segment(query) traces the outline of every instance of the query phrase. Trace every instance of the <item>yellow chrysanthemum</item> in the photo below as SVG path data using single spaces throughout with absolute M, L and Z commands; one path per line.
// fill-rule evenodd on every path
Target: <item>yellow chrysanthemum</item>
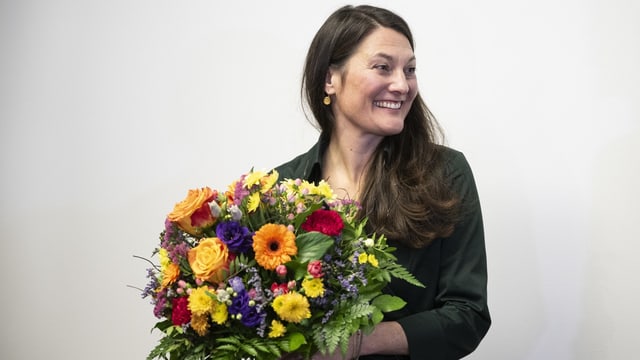
M 272 303 L 272 307 L 279 317 L 283 320 L 294 323 L 299 323 L 303 320 L 311 317 L 308 299 L 304 296 L 296 292 L 290 292 L 285 294 L 277 296 Z
M 204 286 L 198 288 L 193 290 L 189 296 L 188 300 L 189 304 L 188 306 L 190 310 L 193 314 L 206 315 L 211 313 L 214 307 L 214 299 L 210 295 L 208 288 Z
M 211 315 L 211 319 L 217 324 L 221 325 L 223 324 L 227 321 L 228 317 L 228 312 L 226 304 L 218 302 L 215 302 L 214 308 Z
M 370 264 L 375 267 L 378 267 L 379 264 L 377 259 L 374 254 L 369 254 L 367 259 Z
M 291 260 L 291 256 L 296 255 L 298 250 L 295 241 L 295 234 L 289 230 L 286 226 L 279 224 L 265 224 L 253 235 L 253 247 L 255 254 L 255 259 L 259 265 L 268 270 L 273 270 L 279 265 L 287 263 Z
M 286 332 L 286 327 L 280 322 L 276 320 L 272 320 L 270 328 L 271 329 L 267 336 L 270 338 L 277 338 L 283 336 Z
M 312 278 L 314 279 L 305 278 L 301 285 L 304 290 L 304 292 L 307 296 L 311 298 L 315 298 L 324 295 L 324 286 L 320 278 Z
M 197 314 L 193 313 L 191 319 L 191 327 L 201 336 L 203 336 L 207 334 L 210 325 L 208 319 L 208 315 L 206 314 Z
M 180 269 L 178 265 L 169 261 L 169 264 L 163 267 L 162 274 L 162 278 L 161 287 L 164 288 L 172 284 L 177 281 L 180 275 Z
M 171 261 L 168 255 L 168 251 L 164 248 L 160 248 L 158 252 L 158 254 L 161 270 L 162 272 L 171 262 Z
M 315 186 L 312 193 L 315 194 L 323 196 L 323 197 L 328 199 L 332 199 L 334 198 L 334 194 L 332 189 L 328 182 L 321 180 L 317 186 Z
M 360 264 L 364 264 L 366 263 L 368 259 L 368 255 L 365 253 L 360 253 L 358 257 L 358 263 Z
M 266 173 L 262 171 L 251 171 L 244 179 L 245 186 L 248 190 L 249 189 L 254 185 L 259 184 L 259 183 L 261 179 L 262 178 L 266 176 Z
M 315 184 L 309 182 L 305 180 L 304 180 L 299 187 L 301 192 L 306 192 L 310 194 L 313 194 L 315 190 Z
M 268 191 L 274 186 L 277 181 L 279 176 L 278 172 L 274 170 L 270 175 L 266 176 L 262 179 L 262 182 L 261 193 L 264 193 Z
M 260 193 L 257 192 L 252 194 L 248 197 L 247 208 L 248 212 L 253 212 L 257 209 L 260 204 Z

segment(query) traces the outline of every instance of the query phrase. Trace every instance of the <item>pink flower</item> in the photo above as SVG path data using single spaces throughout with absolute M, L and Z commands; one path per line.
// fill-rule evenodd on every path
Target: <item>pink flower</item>
M 286 266 L 281 264 L 282 265 L 278 265 L 275 270 L 278 276 L 282 277 L 286 276 L 287 272 L 287 270 Z
M 289 292 L 289 287 L 288 289 L 287 284 L 278 284 L 274 282 L 271 286 L 271 290 L 274 296 L 274 297 L 280 295 L 285 294 Z
M 309 274 L 315 278 L 319 278 L 323 276 L 324 275 L 322 271 L 322 262 L 319 260 L 314 260 L 310 261 L 307 267 L 307 270 Z

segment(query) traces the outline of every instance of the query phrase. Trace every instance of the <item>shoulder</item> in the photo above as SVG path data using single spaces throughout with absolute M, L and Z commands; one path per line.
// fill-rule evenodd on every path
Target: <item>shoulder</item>
M 445 178 L 450 185 L 453 191 L 459 195 L 465 197 L 469 196 L 476 197 L 476 186 L 474 176 L 470 165 L 464 153 L 458 150 L 444 146 L 439 146 L 439 150 L 442 161 Z
M 276 167 L 275 169 L 279 174 L 279 178 L 284 179 L 290 179 L 302 177 L 308 164 L 308 158 L 307 154 L 300 154 L 294 158 Z
M 460 175 L 463 173 L 470 172 L 470 166 L 463 152 L 453 148 L 442 145 L 438 145 L 437 148 L 443 166 L 448 177 L 455 177 Z
M 314 169 L 319 166 L 321 159 L 321 146 L 319 142 L 314 145 L 306 152 L 297 156 L 290 160 L 274 168 L 279 174 L 279 179 L 294 179 L 299 178 L 308 179 L 313 176 Z

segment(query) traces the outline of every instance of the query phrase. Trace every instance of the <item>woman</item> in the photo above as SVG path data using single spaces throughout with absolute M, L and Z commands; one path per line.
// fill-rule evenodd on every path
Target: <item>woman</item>
M 373 359 L 458 359 L 473 351 L 487 332 L 491 323 L 486 298 L 486 259 L 481 211 L 471 169 L 461 153 L 436 143 L 438 126 L 418 93 L 412 35 L 404 20 L 388 10 L 369 6 L 345 6 L 332 14 L 318 31 L 307 54 L 303 80 L 303 93 L 321 131 L 319 141 L 309 151 L 278 167 L 280 178 L 303 178 L 312 181 L 326 180 L 340 196 L 358 200 L 363 208 L 361 215 L 368 217 L 369 231 L 385 234 L 396 250 L 397 259 L 427 286 L 423 289 L 395 280 L 384 290 L 408 301 L 404 309 L 387 315 L 372 333 L 360 338 L 353 336 L 348 354 L 353 358 Z M 331 356 L 316 355 L 313 359 L 342 359 L 338 353 Z

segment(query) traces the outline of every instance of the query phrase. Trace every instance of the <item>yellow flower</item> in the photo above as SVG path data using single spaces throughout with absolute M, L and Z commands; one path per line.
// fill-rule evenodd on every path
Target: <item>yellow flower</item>
M 251 194 L 248 198 L 247 209 L 249 213 L 253 212 L 257 209 L 260 204 L 260 193 L 256 192 L 256 193 Z
M 226 304 L 218 302 L 214 302 L 214 308 L 211 315 L 211 319 L 217 324 L 221 325 L 225 323 L 227 321 L 228 317 L 228 313 Z
M 221 281 L 224 275 L 225 270 L 228 269 L 228 249 L 224 243 L 218 238 L 203 238 L 196 247 L 189 250 L 187 255 L 189 264 L 192 269 L 195 276 L 199 279 L 216 283 Z
M 255 254 L 255 259 L 259 265 L 268 270 L 273 270 L 279 265 L 287 263 L 291 260 L 291 256 L 296 255 L 298 250 L 295 241 L 295 234 L 289 230 L 286 226 L 279 224 L 265 224 L 253 235 L 253 247 Z
M 368 261 L 372 266 L 377 267 L 378 267 L 379 263 L 374 254 L 369 254 L 368 257 Z
M 253 171 L 246 175 L 246 176 L 244 180 L 245 186 L 248 190 L 249 189 L 254 185 L 258 184 L 263 177 L 266 176 L 266 173 L 262 171 Z
M 206 314 L 197 314 L 193 313 L 191 319 L 191 327 L 201 336 L 203 336 L 207 334 L 210 324 L 209 326 L 208 315 Z
M 305 277 L 301 285 L 304 290 L 304 292 L 308 297 L 313 298 L 324 295 L 324 286 L 321 279 L 317 278 L 310 279 Z
M 368 259 L 368 255 L 365 253 L 361 253 L 358 257 L 358 263 L 360 264 L 364 264 L 366 263 Z
M 295 292 L 291 292 L 277 296 L 274 300 L 272 304 L 273 309 L 282 320 L 295 323 L 300 323 L 303 319 L 307 319 L 311 317 L 308 299 L 304 296 Z
M 286 332 L 286 327 L 280 322 L 276 320 L 272 320 L 270 328 L 271 330 L 268 335 L 269 338 L 275 338 L 283 336 Z
M 164 288 L 172 284 L 177 281 L 180 275 L 180 269 L 178 265 L 174 263 L 170 262 L 169 264 L 162 268 L 162 278 L 161 287 Z
M 300 188 L 300 192 L 304 192 L 306 190 L 307 193 L 312 194 L 314 193 L 316 187 L 315 184 L 309 182 L 305 180 L 301 182 Z
M 261 193 L 265 193 L 273 187 L 277 181 L 279 176 L 279 174 L 277 171 L 273 170 L 271 174 L 267 176 L 265 176 L 262 180 L 262 184 Z
M 160 248 L 158 252 L 159 259 L 161 270 L 162 271 L 164 271 L 167 266 L 171 263 L 171 261 L 168 255 L 168 251 L 164 248 Z
M 332 199 L 334 198 L 334 194 L 331 187 L 326 181 L 322 180 L 321 180 L 317 186 L 313 189 L 312 193 L 315 194 L 323 196 L 323 197 L 328 199 Z
M 189 304 L 188 306 L 193 314 L 206 315 L 212 312 L 214 305 L 214 299 L 210 296 L 209 289 L 204 286 L 198 288 L 193 290 L 189 296 L 188 300 Z

